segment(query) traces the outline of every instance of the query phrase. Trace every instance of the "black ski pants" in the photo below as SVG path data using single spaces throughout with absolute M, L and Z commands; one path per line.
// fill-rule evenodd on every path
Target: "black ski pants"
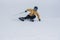
M 28 15 L 23 19 L 35 19 L 37 17 L 34 15 L 32 16 Z

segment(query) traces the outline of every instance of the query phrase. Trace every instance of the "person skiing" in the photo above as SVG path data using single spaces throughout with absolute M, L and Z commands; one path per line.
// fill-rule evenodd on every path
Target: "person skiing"
M 25 17 L 20 17 L 19 19 L 23 21 L 26 19 L 28 19 L 33 22 L 34 22 L 34 20 L 36 17 L 37 15 L 38 20 L 41 21 L 40 17 L 37 11 L 38 9 L 37 5 L 36 7 L 35 5 L 34 9 L 29 9 L 25 10 L 25 12 L 29 11 L 30 13 Z

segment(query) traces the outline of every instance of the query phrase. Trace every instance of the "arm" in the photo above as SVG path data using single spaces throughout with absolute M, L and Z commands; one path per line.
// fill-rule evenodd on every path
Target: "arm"
M 41 20 L 40 17 L 40 16 L 37 12 L 36 14 L 39 21 Z
M 26 9 L 28 10 L 24 10 L 26 11 L 24 12 L 31 11 L 31 9 Z

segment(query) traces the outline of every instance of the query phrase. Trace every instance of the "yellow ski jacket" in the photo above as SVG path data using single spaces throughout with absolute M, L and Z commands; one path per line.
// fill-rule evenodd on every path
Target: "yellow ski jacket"
M 37 17 L 39 21 L 40 17 L 38 13 L 38 12 L 33 9 L 28 9 L 25 11 L 29 11 L 30 12 L 29 15 L 32 16 L 34 15 L 37 16 Z

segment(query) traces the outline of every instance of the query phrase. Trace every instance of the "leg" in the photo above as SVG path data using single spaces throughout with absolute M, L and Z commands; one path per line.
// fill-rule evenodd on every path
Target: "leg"
M 19 19 L 22 21 L 26 20 L 24 19 L 29 19 L 31 17 L 28 15 L 25 17 L 20 17 Z
M 28 15 L 23 19 L 30 19 L 30 16 Z
M 37 17 L 35 15 L 30 17 L 30 21 L 34 22 L 34 19 Z
M 35 19 L 37 17 L 34 15 L 29 18 L 31 19 Z

